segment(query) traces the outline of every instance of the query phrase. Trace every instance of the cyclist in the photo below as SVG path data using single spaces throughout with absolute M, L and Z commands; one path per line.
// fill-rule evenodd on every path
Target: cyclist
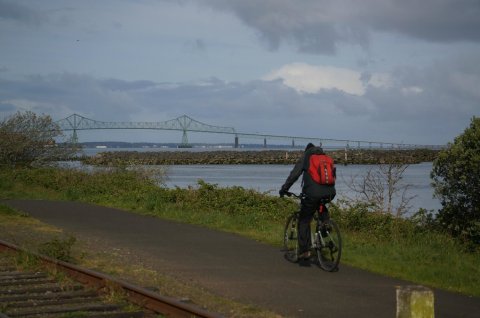
M 301 200 L 301 206 L 299 216 L 298 233 L 299 255 L 299 260 L 304 261 L 310 259 L 310 253 L 309 248 L 311 244 L 310 240 L 311 234 L 310 227 L 310 223 L 316 210 L 317 210 L 322 200 L 329 202 L 335 197 L 336 193 L 335 186 L 331 185 L 318 184 L 310 177 L 309 173 L 303 172 L 308 171 L 309 156 L 313 154 L 325 154 L 322 148 L 309 143 L 306 147 L 303 155 L 299 158 L 279 192 L 282 198 L 303 173 L 302 187 L 302 192 L 304 196 Z M 324 221 L 329 219 L 328 210 L 324 210 L 322 216 Z

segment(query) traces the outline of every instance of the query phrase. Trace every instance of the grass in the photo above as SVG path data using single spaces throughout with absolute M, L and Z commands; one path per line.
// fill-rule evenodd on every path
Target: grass
M 79 200 L 155 216 L 204 226 L 224 231 L 233 232 L 264 242 L 280 246 L 284 222 L 289 213 L 297 208 L 296 202 L 288 199 L 282 199 L 238 187 L 222 188 L 202 182 L 196 188 L 182 189 L 168 189 L 157 187 L 147 175 L 123 169 L 92 174 L 69 170 L 41 169 L 24 169 L 14 170 L 2 169 L 0 173 L 0 198 L 43 198 L 59 200 Z M 429 286 L 480 297 L 480 251 L 469 251 L 459 243 L 448 236 L 415 220 L 396 219 L 388 215 L 367 212 L 361 205 L 333 205 L 331 209 L 332 215 L 339 224 L 344 238 L 344 250 L 341 263 Z
M 407 280 L 447 290 L 459 292 L 470 295 L 479 296 L 480 276 L 478 267 L 479 257 L 478 253 L 472 253 L 464 252 L 456 242 L 442 235 L 428 234 L 420 234 L 412 238 L 401 241 L 373 241 L 363 234 L 351 233 L 345 237 L 345 253 L 342 261 L 363 269 L 384 274 L 389 276 Z
M 71 261 L 84 267 L 99 271 L 140 286 L 145 286 L 165 296 L 186 300 L 194 304 L 199 304 L 209 310 L 225 314 L 225 316 L 242 317 L 279 318 L 277 314 L 254 306 L 230 300 L 206 290 L 191 280 L 183 281 L 181 277 L 176 277 L 155 271 L 147 265 L 134 260 L 129 262 L 132 258 L 131 252 L 127 250 L 109 246 L 103 242 L 91 241 L 86 238 L 76 238 L 74 246 L 70 234 L 34 219 L 25 214 L 6 205 L 0 203 L 0 239 L 8 241 L 29 250 L 38 251 L 45 248 L 54 254 L 67 255 Z M 39 264 L 37 258 L 27 253 L 22 253 L 15 257 L 14 262 L 18 268 L 39 269 Z M 6 191 L 0 192 L 0 199 L 13 198 L 29 198 L 29 185 L 24 186 L 18 182 L 15 187 L 23 190 L 15 194 L 12 187 L 8 192 L 9 196 L 5 196 Z M 113 302 L 122 302 L 123 296 L 112 288 L 106 297 Z M 52 192 L 47 190 L 50 199 L 58 199 L 64 195 L 58 194 L 51 196 Z M 73 313 L 71 317 L 81 317 L 82 313 Z M 43 197 L 36 192 L 35 198 Z M 33 187 L 36 191 L 40 191 L 38 187 Z M 58 273 L 51 273 L 58 278 Z

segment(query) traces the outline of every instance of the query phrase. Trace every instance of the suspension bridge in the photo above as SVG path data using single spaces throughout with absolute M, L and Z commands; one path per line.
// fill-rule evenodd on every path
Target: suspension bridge
M 105 130 L 126 129 L 159 130 L 182 131 L 182 139 L 179 148 L 186 148 L 191 147 L 188 140 L 188 132 L 200 133 L 223 134 L 233 135 L 234 139 L 233 146 L 238 149 L 241 140 L 248 139 L 263 139 L 263 147 L 267 149 L 267 142 L 274 140 L 289 144 L 291 143 L 292 149 L 297 144 L 305 144 L 309 142 L 329 147 L 343 147 L 348 148 L 352 147 L 363 148 L 383 148 L 404 149 L 427 148 L 437 148 L 438 146 L 386 142 L 380 141 L 351 140 L 343 139 L 335 139 L 316 137 L 278 135 L 255 133 L 238 132 L 232 127 L 225 127 L 212 125 L 203 123 L 185 115 L 169 120 L 161 122 L 111 122 L 94 120 L 77 114 L 73 114 L 63 119 L 56 121 L 62 131 L 72 131 L 72 142 L 78 142 L 78 131 L 87 130 Z

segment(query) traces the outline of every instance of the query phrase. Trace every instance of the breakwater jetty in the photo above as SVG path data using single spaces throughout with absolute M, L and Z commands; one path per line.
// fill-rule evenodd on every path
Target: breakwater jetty
M 85 163 L 91 165 L 106 166 L 131 165 L 191 165 L 200 164 L 204 165 L 209 164 L 294 164 L 300 157 L 303 153 L 302 149 L 298 151 L 270 150 L 248 151 L 233 151 L 207 151 L 201 152 L 179 151 L 141 152 L 133 151 L 121 151 L 103 152 L 91 157 L 84 157 L 80 159 Z M 434 160 L 438 154 L 439 150 L 423 149 L 401 150 L 354 150 L 352 149 L 347 151 L 343 150 L 331 151 L 325 151 L 334 159 L 337 164 L 382 164 L 386 163 L 413 164 L 423 162 L 430 162 Z

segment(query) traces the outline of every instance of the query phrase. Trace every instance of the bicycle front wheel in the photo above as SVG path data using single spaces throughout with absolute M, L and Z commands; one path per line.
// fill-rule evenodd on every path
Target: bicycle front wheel
M 329 220 L 322 223 L 319 227 L 316 237 L 317 243 L 316 241 L 315 247 L 320 267 L 325 270 L 331 272 L 338 270 L 338 266 L 340 261 L 342 250 L 342 241 L 339 229 L 336 223 L 332 220 Z
M 288 217 L 285 227 L 284 232 L 284 247 L 285 257 L 288 261 L 293 262 L 298 262 L 298 227 L 297 229 L 298 222 L 298 215 L 295 213 Z

